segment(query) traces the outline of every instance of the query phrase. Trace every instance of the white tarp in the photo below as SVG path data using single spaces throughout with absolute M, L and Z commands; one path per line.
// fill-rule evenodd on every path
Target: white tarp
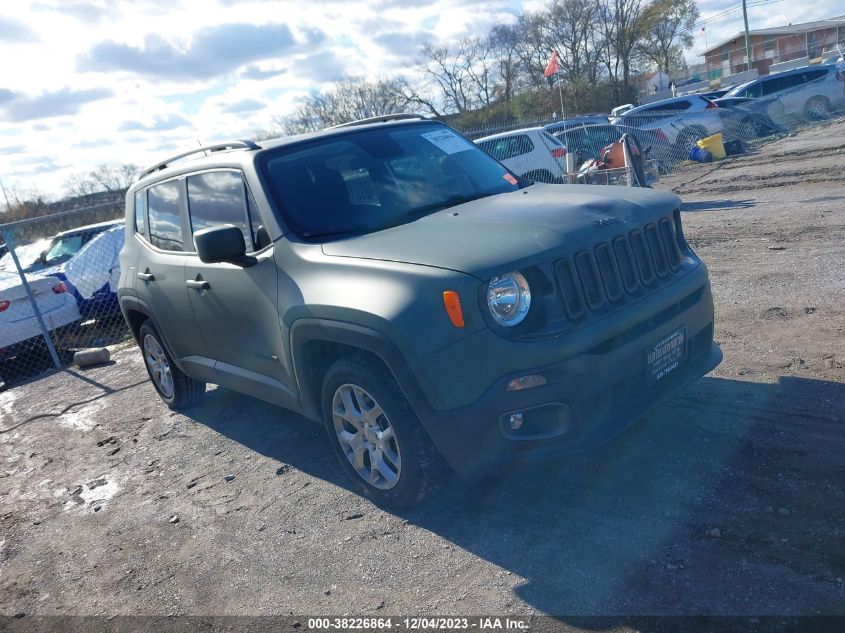
M 64 265 L 64 273 L 67 279 L 84 299 L 90 299 L 94 293 L 103 288 L 107 283 L 111 292 L 116 292 L 120 276 L 119 255 L 124 243 L 124 226 L 118 226 L 96 236 Z

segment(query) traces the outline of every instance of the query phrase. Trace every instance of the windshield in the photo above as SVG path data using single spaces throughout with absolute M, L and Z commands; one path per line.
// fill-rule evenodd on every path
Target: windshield
M 18 246 L 15 247 L 15 251 L 22 269 L 26 271 L 36 265 L 41 255 L 50 245 L 50 241 L 45 239 L 34 243 Z M 5 253 L 0 259 L 0 271 L 7 272 L 15 272 L 16 269 L 10 253 Z
M 371 231 L 408 222 L 424 214 L 490 195 L 519 189 L 519 181 L 505 168 L 472 143 L 444 126 L 435 123 L 373 129 L 322 139 L 278 153 L 265 161 L 265 170 L 274 196 L 292 230 L 303 237 Z
M 46 255 L 44 261 L 46 265 L 54 264 L 67 259 L 78 252 L 81 248 L 83 244 L 83 239 L 82 235 L 77 234 L 58 237 L 54 239 L 49 250 Z

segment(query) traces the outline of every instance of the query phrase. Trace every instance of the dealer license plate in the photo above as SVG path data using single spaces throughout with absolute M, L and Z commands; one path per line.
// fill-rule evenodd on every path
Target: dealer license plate
M 686 329 L 682 327 L 667 335 L 645 350 L 647 382 L 653 383 L 661 380 L 681 366 L 686 358 Z

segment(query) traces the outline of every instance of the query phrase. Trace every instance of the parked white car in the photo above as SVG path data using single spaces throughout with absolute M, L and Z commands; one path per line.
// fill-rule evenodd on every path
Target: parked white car
M 679 97 L 657 101 L 631 109 L 612 120 L 615 124 L 662 132 L 667 143 L 674 145 L 684 152 L 688 152 L 695 147 L 697 140 L 724 131 L 718 105 L 709 99 L 698 94 Z
M 18 273 L 0 272 L 0 360 L 14 355 L 22 345 L 34 342 L 40 344 L 37 340 L 42 334 L 31 302 Z M 80 318 L 80 312 L 76 301 L 64 282 L 52 276 L 28 275 L 27 279 L 34 298 L 46 326 L 50 332 L 77 322 Z
M 635 107 L 632 103 L 628 103 L 616 107 L 612 109 L 608 118 L 611 124 L 617 123 L 617 119 L 621 116 Z
M 481 138 L 474 141 L 486 152 L 513 172 L 522 177 L 536 182 L 555 183 L 561 182 L 566 173 L 566 147 L 542 127 L 534 127 L 505 132 Z

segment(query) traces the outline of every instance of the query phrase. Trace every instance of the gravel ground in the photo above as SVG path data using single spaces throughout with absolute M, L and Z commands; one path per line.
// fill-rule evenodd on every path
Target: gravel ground
M 845 120 L 767 144 L 741 158 L 686 169 L 662 181 L 683 196 L 688 238 L 709 266 L 717 305 L 716 336 L 725 351 L 725 362 L 611 444 L 584 456 L 518 467 L 477 484 L 455 482 L 424 507 L 402 514 L 384 512 L 351 492 L 320 428 L 281 410 L 221 388 L 209 392 L 203 404 L 184 415 L 170 412 L 154 395 L 135 347 L 115 352 L 111 366 L 56 373 L 0 394 L 0 526 L 0 613 L 55 614 L 497 614 L 528 615 L 720 614 L 793 615 L 845 613 L 845 434 L 845 333 Z

